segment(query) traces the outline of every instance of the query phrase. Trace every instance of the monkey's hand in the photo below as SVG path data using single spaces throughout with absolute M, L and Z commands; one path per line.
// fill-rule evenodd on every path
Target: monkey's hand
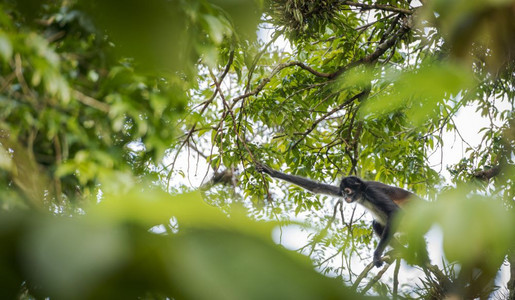
M 373 258 L 373 262 L 374 266 L 379 268 L 380 267 L 383 265 L 383 262 L 381 258 L 381 254 L 377 252 L 374 252 Z
M 256 164 L 256 170 L 261 173 L 265 173 L 271 175 L 273 174 L 274 170 L 272 169 L 268 166 L 259 162 L 257 163 Z

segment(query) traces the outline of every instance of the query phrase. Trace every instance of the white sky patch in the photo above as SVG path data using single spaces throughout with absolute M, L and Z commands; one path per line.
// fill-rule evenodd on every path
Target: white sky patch
M 309 234 L 315 233 L 315 231 L 307 229 L 299 225 L 288 225 L 274 228 L 272 235 L 273 240 L 278 244 L 282 245 L 287 249 L 295 251 L 306 245 L 308 238 Z
M 484 135 L 479 132 L 483 128 L 491 126 L 491 121 L 497 126 L 501 126 L 501 121 L 497 120 L 490 120 L 488 118 L 481 116 L 480 112 L 476 112 L 477 106 L 467 106 L 460 109 L 454 119 L 457 128 L 457 132 L 444 132 L 442 137 L 444 144 L 441 149 L 437 149 L 429 159 L 430 165 L 444 177 L 449 182 L 451 176 L 446 167 L 457 163 L 467 155 L 466 150 L 469 146 L 476 147 L 480 144 Z M 496 106 L 500 111 L 514 109 L 508 101 L 496 102 Z

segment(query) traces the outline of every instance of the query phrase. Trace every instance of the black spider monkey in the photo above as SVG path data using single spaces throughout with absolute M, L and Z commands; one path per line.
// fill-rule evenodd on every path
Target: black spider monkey
M 355 176 L 344 177 L 339 186 L 335 186 L 314 181 L 300 176 L 290 175 L 277 171 L 263 164 L 257 164 L 257 170 L 268 174 L 272 177 L 284 180 L 299 186 L 314 193 L 328 195 L 342 198 L 348 203 L 357 202 L 366 208 L 373 216 L 374 220 L 372 224 L 374 232 L 379 236 L 380 240 L 378 245 L 374 252 L 373 258 L 373 262 L 376 267 L 380 267 L 383 263 L 381 259 L 382 254 L 393 235 L 395 231 L 393 218 L 399 211 L 401 207 L 412 199 L 417 198 L 414 194 L 404 189 L 387 185 L 380 182 L 372 181 L 365 181 Z

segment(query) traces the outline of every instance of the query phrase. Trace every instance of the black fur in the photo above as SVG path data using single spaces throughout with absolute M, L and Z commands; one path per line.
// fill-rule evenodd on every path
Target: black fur
M 395 230 L 393 227 L 393 218 L 400 209 L 394 200 L 410 197 L 411 193 L 400 188 L 389 186 L 379 182 L 371 181 L 365 181 L 355 176 L 344 177 L 339 186 L 335 186 L 317 182 L 309 179 L 298 176 L 290 175 L 274 170 L 267 166 L 259 164 L 257 170 L 268 174 L 273 177 L 287 181 L 306 189 L 314 193 L 325 194 L 333 196 L 342 197 L 349 203 L 356 202 L 364 206 L 373 215 L 374 220 L 372 225 L 375 233 L 379 236 L 380 240 L 373 256 L 373 262 L 376 267 L 380 267 L 383 263 L 381 259 L 382 254 L 392 237 Z

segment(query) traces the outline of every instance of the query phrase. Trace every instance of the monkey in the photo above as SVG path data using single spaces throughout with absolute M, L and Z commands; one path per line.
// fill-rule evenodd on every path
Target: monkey
M 283 173 L 275 170 L 264 164 L 258 163 L 256 169 L 260 172 L 265 173 L 274 178 L 283 180 L 301 187 L 313 193 L 327 195 L 342 198 L 348 203 L 357 203 L 361 205 L 372 214 L 373 218 L 372 229 L 379 238 L 379 242 L 373 254 L 373 264 L 377 267 L 381 267 L 383 263 L 381 258 L 384 251 L 396 230 L 393 220 L 395 216 L 399 213 L 400 209 L 412 200 L 418 198 L 413 193 L 398 187 L 390 186 L 380 182 L 374 181 L 366 181 L 354 176 L 343 177 L 339 186 L 336 186 L 322 183 L 302 177 Z

